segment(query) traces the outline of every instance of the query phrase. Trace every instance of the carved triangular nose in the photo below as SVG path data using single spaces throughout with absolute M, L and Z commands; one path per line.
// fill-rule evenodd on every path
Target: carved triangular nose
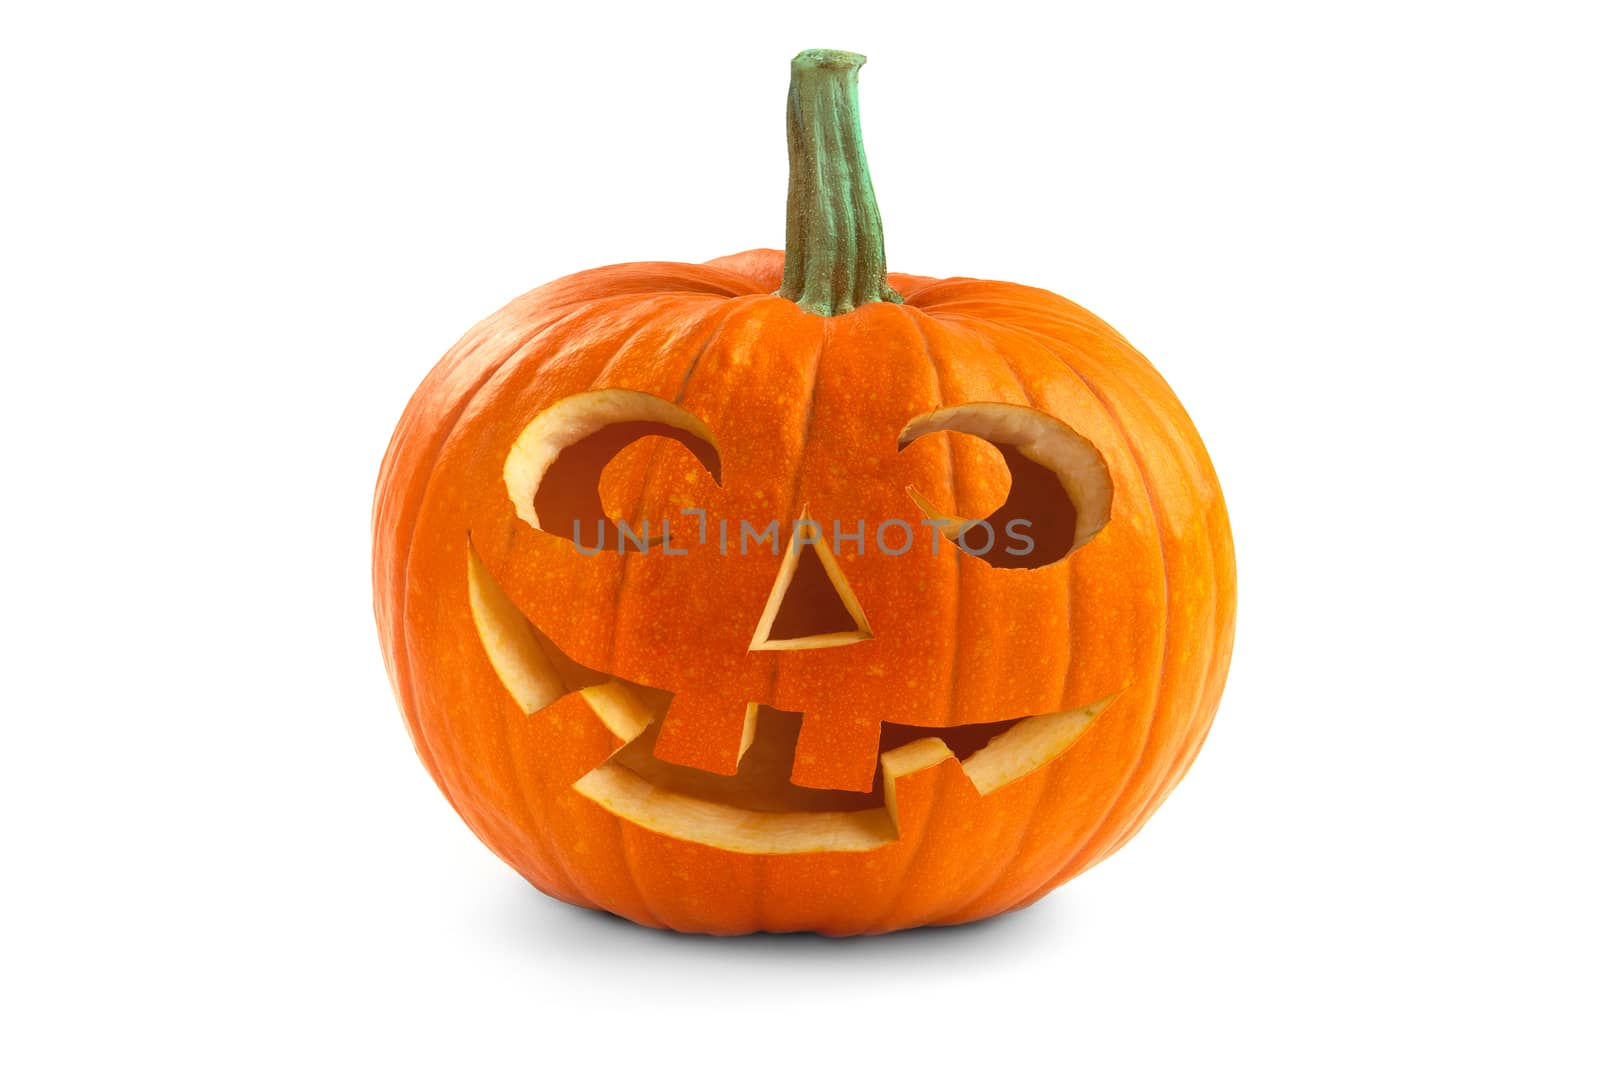
M 818 525 L 803 513 L 793 539 L 786 547 L 778 573 L 749 648 L 753 650 L 797 650 L 840 646 L 871 638 L 864 613 Z

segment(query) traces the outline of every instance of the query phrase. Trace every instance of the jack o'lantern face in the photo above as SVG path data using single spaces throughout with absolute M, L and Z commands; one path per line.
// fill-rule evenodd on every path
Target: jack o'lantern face
M 906 298 L 823 319 L 772 293 L 783 256 L 760 252 L 733 266 L 638 265 L 608 268 L 538 291 L 469 335 L 414 400 L 390 450 L 376 518 L 379 620 L 397 689 L 421 757 L 477 834 L 546 893 L 655 925 L 718 932 L 813 929 L 841 934 L 974 919 L 1024 904 L 1112 852 L 1135 832 L 1193 760 L 1219 698 L 1232 628 L 1233 560 L 1221 495 L 1193 427 L 1155 370 L 1104 324 L 1059 298 L 999 283 L 889 276 Z M 963 537 L 960 519 L 987 517 L 996 543 L 980 528 Z M 1026 550 L 1006 533 L 1011 519 L 1028 520 Z M 815 524 L 815 544 L 796 543 L 801 519 Z
M 683 609 L 653 614 L 648 655 L 589 656 L 544 630 L 582 605 L 542 596 L 525 612 L 472 546 L 466 575 L 474 625 L 500 683 L 531 714 L 575 691 L 623 747 L 572 786 L 623 820 L 681 839 L 752 853 L 871 850 L 896 839 L 896 781 L 954 756 L 979 797 L 1026 776 L 1069 748 L 1122 688 L 1063 707 L 1062 692 L 1015 687 L 1015 702 L 960 701 L 952 688 L 913 671 L 940 606 L 927 592 L 929 572 L 956 572 L 960 592 L 1018 603 L 1017 588 L 1050 581 L 1110 520 L 1114 491 L 1106 461 L 1088 440 L 1050 414 L 1012 403 L 972 402 L 927 411 L 899 426 L 881 425 L 875 454 L 838 456 L 840 462 L 872 458 L 892 484 L 900 453 L 965 447 L 982 478 L 972 500 L 992 504 L 976 519 L 946 513 L 914 482 L 902 486 L 901 507 L 882 506 L 894 493 L 834 493 L 823 498 L 872 500 L 865 512 L 824 511 L 804 501 L 785 515 L 731 508 L 718 437 L 700 417 L 656 395 L 628 389 L 605 389 L 559 398 L 527 423 L 508 452 L 501 472 L 516 522 L 533 531 L 532 551 L 566 575 L 605 565 L 587 589 L 614 604 L 636 566 L 651 566 L 647 587 L 713 590 L 677 599 Z M 728 475 L 771 483 L 794 480 L 795 473 L 729 461 Z M 739 670 L 707 669 L 707 641 L 740 634 L 748 637 L 712 650 L 712 662 L 743 654 Z M 1000 664 L 999 675 L 1028 676 L 1037 665 L 1026 655 Z M 759 573 L 769 584 L 762 596 L 736 594 Z M 719 632 L 695 607 L 732 620 Z M 746 484 L 743 501 L 765 500 L 766 492 Z M 980 600 L 964 607 L 980 615 L 993 608 Z M 890 697 L 887 663 L 897 663 Z

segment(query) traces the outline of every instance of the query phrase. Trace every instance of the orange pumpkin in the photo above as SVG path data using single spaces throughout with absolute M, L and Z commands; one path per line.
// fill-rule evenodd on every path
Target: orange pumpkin
M 374 602 L 389 672 L 421 760 L 474 833 L 544 893 L 649 925 L 717 933 L 809 929 L 838 935 L 969 921 L 1027 904 L 1121 847 L 1152 813 L 1195 758 L 1220 697 L 1232 643 L 1235 577 L 1229 525 L 1215 474 L 1190 419 L 1154 368 L 1107 324 L 1062 297 L 1016 284 L 888 273 L 856 116 L 857 55 L 808 51 L 795 59 L 789 109 L 791 175 L 787 253 L 751 251 L 704 264 L 634 263 L 581 272 L 528 293 L 473 329 L 428 376 L 405 411 L 383 464 L 375 503 Z

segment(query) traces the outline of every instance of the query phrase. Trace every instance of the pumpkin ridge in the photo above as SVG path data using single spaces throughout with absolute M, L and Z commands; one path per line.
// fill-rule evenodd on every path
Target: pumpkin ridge
M 634 300 L 656 296 L 670 296 L 686 299 L 701 297 L 711 300 L 731 300 L 750 296 L 769 295 L 738 273 L 710 265 L 663 260 L 648 260 L 595 267 L 550 280 L 519 297 L 508 307 L 519 309 L 519 304 L 527 303 L 537 307 L 541 313 L 564 310 L 578 304 L 627 298 Z M 722 282 L 735 278 L 746 283 L 738 291 Z
M 960 314 L 980 322 L 1000 321 L 1005 319 L 961 308 L 963 304 L 976 304 L 987 310 L 1018 311 L 1057 318 L 1075 328 L 1115 340 L 1147 362 L 1143 355 L 1113 327 L 1085 307 L 1048 290 L 1016 282 L 966 277 L 938 278 L 918 293 L 933 301 L 924 307 L 930 312 Z M 953 293 L 934 291 L 956 285 L 978 290 Z
M 821 379 L 823 362 L 826 355 L 833 330 L 831 320 L 824 319 L 806 388 L 805 411 L 799 443 L 795 451 L 796 458 L 794 475 L 791 479 L 788 497 L 783 508 L 778 511 L 780 523 L 788 520 L 796 505 L 805 468 L 805 459 L 816 408 L 816 391 Z M 772 656 L 771 668 L 768 674 L 768 691 L 774 698 L 779 689 L 779 680 L 784 659 L 781 654 Z
M 1067 660 L 1063 667 L 1060 693 L 1054 704 L 1056 710 L 1069 706 L 1066 692 L 1072 673 L 1072 664 L 1077 658 L 1075 636 L 1078 630 L 1073 623 L 1072 613 L 1076 598 L 1072 593 L 1074 580 L 1078 571 L 1072 570 L 1065 587 L 1066 595 L 1065 609 L 1068 638 Z M 1028 401 L 1030 407 L 1040 410 L 1037 396 L 1028 385 L 1025 375 L 1020 372 L 1012 355 L 969 319 L 965 319 L 968 330 L 981 338 L 990 351 L 1008 367 Z
M 415 509 L 395 526 L 404 540 L 403 550 L 396 544 L 396 554 L 400 560 L 398 579 L 399 600 L 394 625 L 403 636 L 409 628 L 411 573 L 415 549 L 417 527 L 433 487 L 439 459 L 446 449 L 461 421 L 482 389 L 536 339 L 580 312 L 576 309 L 539 326 L 524 343 L 508 351 L 496 362 L 491 362 L 461 394 L 458 406 L 451 412 L 449 425 L 436 434 L 424 465 L 413 467 L 426 471 L 416 495 Z M 436 745 L 424 726 L 420 709 L 414 713 L 406 702 L 405 710 L 419 754 L 425 752 L 424 763 L 457 813 L 462 814 L 462 807 L 451 791 L 442 786 L 444 778 Z M 407 689 L 414 691 L 418 688 L 409 638 L 396 641 L 398 654 L 404 657 L 396 662 L 396 672 L 405 674 Z M 491 339 L 492 333 L 485 329 L 469 352 L 464 350 L 458 368 Z M 380 482 L 386 484 L 393 471 L 387 455 L 380 473 Z M 572 883 L 573 892 L 584 894 L 577 884 Z
M 1148 472 L 1124 423 L 1096 385 L 1063 355 L 1044 342 L 1043 335 L 1025 327 L 1005 322 L 993 322 L 995 327 L 1028 334 L 1033 342 L 1053 355 L 1079 379 L 1100 404 L 1124 441 L 1135 465 L 1150 508 L 1162 564 L 1163 582 L 1163 610 L 1162 653 L 1152 690 L 1152 702 L 1139 752 L 1106 805 L 1104 813 L 1084 837 L 1084 841 L 1059 867 L 1047 882 L 1053 882 L 1100 842 L 1100 833 L 1120 805 L 1136 777 L 1141 774 L 1163 700 L 1162 695 L 1171 653 L 1172 601 L 1173 591 L 1171 570 L 1165 540 L 1167 524 L 1150 483 Z M 1086 868 L 1092 866 L 1108 854 L 1102 853 L 1091 858 Z
M 1199 522 L 1205 543 L 1196 545 L 1195 555 L 1203 557 L 1209 568 L 1208 595 L 1202 615 L 1207 619 L 1205 629 L 1192 642 L 1204 650 L 1204 664 L 1195 687 L 1202 696 L 1201 704 L 1213 707 L 1202 721 L 1195 721 L 1171 744 L 1154 775 L 1161 783 L 1143 798 L 1134 816 L 1113 840 L 1113 851 L 1132 837 L 1181 779 L 1209 729 L 1216 704 L 1203 696 L 1210 690 L 1212 677 L 1221 664 L 1225 673 L 1227 658 L 1216 648 L 1222 625 L 1221 613 L 1222 603 L 1218 567 L 1219 551 L 1226 551 L 1224 540 L 1231 542 L 1231 537 L 1219 538 L 1204 514 Z M 1154 410 L 1142 389 L 1131 389 L 1126 401 L 1159 429 L 1166 445 L 1175 455 L 1192 451 L 1192 458 L 1200 464 L 1212 484 L 1216 481 L 1215 472 L 1191 422 L 1187 434 L 1163 412 Z M 1153 366 L 1149 366 L 1150 373 L 1160 376 Z M 1226 512 L 1221 513 L 1226 524 Z
M 702 326 L 706 318 L 718 317 L 702 343 L 687 360 L 688 364 L 681 376 L 679 386 L 672 402 L 676 405 L 681 405 L 689 384 L 703 356 L 724 332 L 731 314 L 723 304 L 707 312 L 696 324 Z M 611 614 L 613 620 L 606 661 L 608 665 L 614 663 L 617 655 L 617 640 L 623 614 L 623 605 L 629 572 L 636 556 L 624 553 L 620 566 Z M 654 481 L 656 466 L 652 467 L 647 473 L 639 492 L 637 506 L 647 506 L 647 497 Z M 649 320 L 642 319 L 640 327 L 630 338 L 637 337 Z M 591 384 L 597 384 L 603 377 L 603 371 Z
M 543 339 L 544 335 L 585 311 L 603 304 L 636 300 L 636 294 L 619 294 L 611 296 L 570 301 L 549 312 L 550 317 L 538 323 L 517 346 L 507 351 L 489 366 L 467 387 L 462 389 L 459 404 L 450 414 L 449 425 L 438 432 L 425 464 L 418 464 L 426 471 L 413 513 L 405 515 L 393 525 L 404 537 L 404 547 L 392 553 L 403 559 L 397 583 L 403 593 L 398 616 L 404 619 L 417 517 L 422 513 L 427 494 L 431 489 L 438 460 L 451 443 L 462 419 L 482 392 L 504 369 L 520 360 L 533 344 Z M 457 349 L 472 339 L 472 348 L 462 351 L 454 370 L 465 364 L 470 357 L 494 338 L 494 330 L 484 327 L 495 325 L 500 316 L 496 315 L 482 323 L 457 342 Z M 386 455 L 380 474 L 380 484 L 386 487 L 392 472 L 393 453 Z M 400 431 L 398 427 L 391 443 L 391 452 L 399 439 Z
M 384 560 L 394 572 L 391 588 L 398 590 L 399 603 L 386 602 L 387 628 L 403 636 L 406 628 L 407 594 L 409 587 L 410 553 L 415 531 L 415 514 L 406 514 L 404 486 L 394 486 L 395 505 L 402 508 L 401 519 L 394 523 L 404 541 L 404 549 L 392 552 Z M 374 526 L 378 525 L 380 508 L 404 443 L 401 436 L 412 426 L 413 402 L 408 407 L 394 433 L 380 469 L 379 488 L 374 507 Z M 431 744 L 423 734 L 419 714 L 413 712 L 410 700 L 402 700 L 402 713 L 415 748 L 429 773 L 437 781 L 441 779 L 438 759 Z M 408 643 L 404 638 L 393 641 L 391 666 L 398 686 L 414 691 L 416 684 L 411 668 L 411 657 Z M 419 514 L 432 468 L 447 436 L 447 431 L 430 447 L 426 466 L 421 467 L 429 475 L 417 477 L 416 510 Z M 464 365 L 488 340 L 477 328 L 456 342 L 454 352 L 472 338 L 474 343 L 460 352 L 450 372 Z M 475 387 L 463 394 L 459 406 L 451 415 L 452 426 L 466 408 Z M 499 367 L 495 364 L 481 375 L 479 380 L 486 379 Z M 460 809 L 447 794 L 447 798 L 459 815 Z M 384 617 L 379 617 L 380 626 L 385 624 Z
M 633 826 L 619 818 L 609 818 L 622 863 L 623 879 L 638 903 L 638 907 L 656 927 L 671 927 L 651 901 L 651 897 L 639 875 L 634 853 L 637 846 L 631 834 Z M 688 368 L 684 371 L 674 403 L 679 403 L 695 367 L 706 350 L 722 332 L 727 320 L 726 300 L 712 305 L 696 318 L 694 329 L 703 328 L 709 318 L 715 320 L 704 341 L 688 359 Z M 611 615 L 613 620 L 607 656 L 609 661 L 615 658 L 622 605 L 632 558 L 624 554 L 619 571 Z M 651 316 L 640 313 L 633 328 L 619 344 L 615 352 L 595 376 L 590 385 L 598 385 L 622 356 L 650 325 Z M 639 503 L 644 506 L 654 472 L 653 467 L 640 490 Z
M 970 364 L 991 366 L 990 349 L 979 332 L 924 312 L 917 323 L 927 342 L 937 375 L 965 382 L 971 377 Z M 992 380 L 958 389 L 941 388 L 940 406 L 953 406 L 972 401 L 999 402 L 1012 405 L 1029 394 L 1009 363 L 1004 374 L 992 374 Z M 972 718 L 971 706 L 989 701 L 995 693 L 985 690 L 984 681 L 991 676 L 982 664 L 969 661 L 965 670 L 953 676 L 945 723 Z M 949 486 L 955 515 L 964 518 L 981 514 L 984 508 L 974 505 L 972 478 L 962 473 L 962 464 L 956 461 L 956 433 L 942 433 L 951 460 Z M 958 555 L 957 568 L 958 595 L 951 612 L 956 616 L 958 635 L 965 621 L 967 632 L 986 623 L 962 615 L 961 603 L 973 597 L 974 585 L 981 591 L 987 563 Z M 955 640 L 954 652 L 959 658 L 972 641 Z M 1008 378 L 1017 395 L 1007 393 L 1003 379 Z
M 961 658 L 961 625 L 960 608 L 962 601 L 961 567 L 958 560 L 956 567 L 956 578 L 953 585 L 954 595 L 950 609 L 955 631 L 946 690 L 946 710 L 943 721 L 948 726 L 956 717 L 955 708 L 959 690 L 958 682 Z M 948 405 L 946 390 L 933 349 L 933 341 L 923 322 L 912 314 L 911 318 L 923 345 L 924 358 L 928 365 L 933 385 L 936 410 Z M 959 512 L 960 508 L 960 496 L 954 452 L 954 444 L 949 433 L 941 434 L 945 459 L 946 475 L 952 500 Z
M 730 310 L 724 310 L 716 324 L 714 329 L 709 332 L 704 341 L 694 353 L 687 366 L 672 400 L 675 405 L 682 405 L 689 386 L 706 353 L 720 340 L 727 327 L 734 312 Z
M 886 923 L 890 915 L 900 910 L 915 879 L 914 873 L 926 859 L 927 845 L 939 823 L 936 814 L 944 803 L 946 788 L 942 781 L 932 792 L 922 823 L 922 828 L 900 868 L 899 881 L 889 900 L 864 927 L 880 927 Z M 962 596 L 960 566 L 958 561 L 950 612 L 955 631 L 946 690 L 946 709 L 944 720 L 947 725 L 954 718 L 954 704 L 958 690 L 957 681 L 961 660 L 961 624 L 960 607 Z M 937 409 L 947 404 L 946 390 L 934 352 L 932 338 L 916 314 L 906 314 L 906 318 L 921 340 L 924 360 L 928 364 Z M 953 446 L 948 434 L 941 434 L 945 445 L 946 463 L 953 498 L 957 498 Z
M 505 693 L 499 713 L 495 715 L 497 728 L 509 757 L 515 763 L 515 756 L 510 753 L 513 749 L 512 722 L 518 718 L 526 718 L 526 712 L 509 693 L 509 689 L 501 688 Z M 588 886 L 579 877 L 559 847 L 551 847 L 552 854 L 546 862 L 547 866 L 557 868 L 572 887 L 574 893 L 588 901 L 594 897 Z M 541 823 L 540 807 L 524 784 L 521 772 L 511 772 L 512 787 L 523 813 L 523 819 L 530 824 Z
M 915 873 L 920 863 L 926 860 L 927 846 L 939 823 L 936 816 L 944 801 L 946 788 L 943 782 L 929 789 L 930 795 L 921 823 L 921 828 L 899 868 L 896 887 L 886 895 L 888 900 L 871 919 L 859 922 L 864 929 L 886 928 L 890 915 L 900 911 L 911 887 L 916 881 Z M 895 829 L 899 844 L 905 846 L 905 829 L 896 824 Z
M 757 247 L 709 259 L 700 265 L 725 271 L 736 275 L 754 289 L 764 294 L 775 295 L 782 283 L 784 252 L 773 248 Z
M 501 682 L 499 698 L 499 712 L 493 716 L 496 729 L 509 759 L 517 771 L 509 773 L 511 789 L 522 812 L 522 820 L 530 825 L 541 822 L 539 803 L 534 802 L 528 786 L 524 784 L 515 752 L 516 747 L 512 733 L 513 722 L 526 719 L 528 712 L 507 684 Z M 593 897 L 558 846 L 547 848 L 552 853 L 546 854 L 546 840 L 529 838 L 527 848 L 544 861 L 547 870 L 558 871 L 567 881 L 576 895 L 587 900 Z M 475 552 L 469 534 L 467 549 L 469 574 Z M 516 825 L 518 818 L 502 815 L 503 819 Z M 490 657 L 480 640 L 479 649 L 485 658 Z M 491 658 L 490 667 L 496 668 Z M 519 833 L 531 837 L 532 833 Z
M 463 422 L 501 375 L 519 364 L 548 334 L 587 312 L 608 309 L 612 303 L 632 303 L 638 301 L 635 294 L 620 294 L 570 305 L 533 327 L 522 342 L 509 349 L 501 359 L 479 376 L 470 389 L 464 390 L 460 406 L 454 413 L 448 428 L 439 434 L 438 441 L 429 458 L 422 490 L 419 494 L 415 519 L 405 525 L 407 545 L 402 575 L 400 617 L 408 629 L 411 594 L 410 570 L 415 557 L 418 524 L 437 485 L 441 458 L 455 441 Z M 592 901 L 594 896 L 590 886 L 578 877 L 575 871 L 558 852 L 557 859 L 574 893 Z M 433 739 L 425 728 L 419 711 L 417 718 L 417 735 L 428 744 L 430 753 L 435 750 Z M 453 788 L 440 787 L 459 814 L 463 810 L 453 792 Z M 517 792 L 531 819 L 532 810 L 518 780 Z M 412 660 L 407 656 L 407 677 L 415 687 L 411 672 Z M 474 799 L 471 806 L 479 817 L 478 801 Z M 471 795 L 471 787 L 464 789 L 464 795 Z
M 1209 595 L 1206 631 L 1195 643 L 1204 647 L 1205 663 L 1196 687 L 1202 696 L 1201 704 L 1212 707 L 1203 722 L 1195 721 L 1172 744 L 1155 777 L 1168 781 L 1145 796 L 1127 827 L 1117 836 L 1113 850 L 1132 836 L 1176 784 L 1176 779 L 1167 780 L 1175 773 L 1181 779 L 1208 732 L 1220 694 L 1220 683 L 1215 698 L 1209 695 L 1212 677 L 1220 665 L 1224 681 L 1230 656 L 1216 647 L 1225 622 L 1221 615 L 1225 605 L 1219 581 L 1219 559 L 1224 555 L 1231 557 L 1231 537 L 1224 507 L 1219 506 L 1222 536 L 1218 536 L 1209 521 L 1202 521 L 1205 548 L 1194 553 L 1203 554 L 1210 568 Z M 1199 467 L 1199 477 L 1189 479 L 1216 484 L 1216 474 L 1196 429 L 1160 372 L 1120 335 L 1114 335 L 1122 353 L 1136 358 L 1170 395 L 1187 425 L 1173 421 L 1168 413 L 1151 406 L 1143 389 L 1129 389 L 1126 400 L 1160 429 L 1165 447 L 1175 456 L 1189 455 Z M 1097 363 L 1105 362 L 1071 341 L 1018 322 L 1006 322 L 1002 325 L 1040 338 L 1058 339 Z M 1074 320 L 1062 316 L 1060 326 L 1098 338 L 1097 332 Z M 1054 353 L 1081 377 L 1086 377 L 1064 354 Z M 1051 320 L 1059 316 L 1045 312 Z M 1041 339 L 1040 346 L 1049 349 Z
M 614 829 L 627 881 L 638 899 L 642 910 L 658 928 L 671 928 L 671 923 L 666 921 L 650 900 L 650 893 L 639 876 L 634 853 L 636 845 L 633 835 L 639 828 L 623 818 L 608 818 Z
M 1042 794 L 1035 794 L 1014 844 L 1004 859 L 993 861 L 994 872 L 979 888 L 973 891 L 963 900 L 949 907 L 948 915 L 953 917 L 979 905 L 1009 873 L 1011 865 L 1027 848 L 1042 805 Z M 1036 397 L 1008 354 L 979 329 L 968 324 L 967 330 L 981 339 L 988 350 L 999 357 L 1007 366 L 1031 407 L 1039 409 Z M 1071 677 L 1071 666 L 1075 658 L 1072 636 L 1076 631 L 1071 615 L 1074 600 L 1071 594 L 1072 580 L 1068 577 L 1066 606 L 1068 639 L 1067 659 L 1062 671 L 1061 695 L 1056 702 L 1056 709 L 1066 706 L 1066 687 Z M 1043 790 L 1044 778 L 1036 779 L 1033 773 L 1025 778 L 1037 793 Z
M 1007 876 L 1011 866 L 1028 845 L 1033 825 L 1037 822 L 1046 778 L 1030 773 L 1026 778 L 1032 795 L 1023 822 L 1003 859 L 996 856 L 988 860 L 995 870 L 985 881 L 967 891 L 961 899 L 946 904 L 940 915 L 928 919 L 938 923 L 953 918 L 976 905 L 993 891 L 994 886 Z M 1016 388 L 1029 406 L 1038 409 L 1036 398 L 1014 363 L 985 331 L 964 317 L 947 319 L 918 306 L 917 310 L 945 335 L 945 345 L 957 338 L 999 358 Z M 1069 636 L 1068 661 L 1062 668 L 1062 690 L 1070 678 L 1071 645 Z M 957 503 L 957 513 L 966 514 L 971 510 L 970 506 Z M 952 467 L 952 495 L 959 499 Z M 1065 706 L 1064 696 L 1056 700 L 1056 709 Z M 932 334 L 924 327 L 924 334 L 932 345 Z M 957 688 L 952 681 L 951 699 L 955 699 Z M 1073 633 L 1069 618 L 1068 633 Z M 960 644 L 957 640 L 958 659 Z
M 1152 692 L 1151 710 L 1146 717 L 1139 755 L 1133 760 L 1115 792 L 1108 799 L 1100 818 L 1083 835 L 1084 842 L 1061 863 L 1052 879 L 1060 875 L 1060 870 L 1070 868 L 1095 841 L 1096 835 L 1115 811 L 1129 785 L 1140 769 L 1158 718 L 1166 664 L 1170 650 L 1169 634 L 1172 613 L 1170 571 L 1163 539 L 1165 524 L 1155 503 L 1147 472 L 1136 451 L 1130 434 L 1097 388 L 1046 341 L 1057 339 L 1022 326 L 998 320 L 976 318 L 962 312 L 945 312 L 955 314 L 981 331 L 987 328 L 1005 329 L 1034 346 L 1052 362 L 1066 367 L 1106 415 L 1109 422 L 1121 438 L 1147 500 L 1156 542 L 1161 554 L 1163 579 L 1162 612 L 1162 655 Z

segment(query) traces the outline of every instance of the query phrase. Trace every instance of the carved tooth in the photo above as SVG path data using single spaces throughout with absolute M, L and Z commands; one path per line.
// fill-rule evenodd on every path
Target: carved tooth
M 882 731 L 881 722 L 863 716 L 814 713 L 806 713 L 803 718 L 796 744 L 795 758 L 790 780 L 801 787 L 846 791 L 869 792 L 873 789 Z
M 734 775 L 738 770 L 739 762 L 754 740 L 758 704 L 689 692 L 673 694 L 654 747 L 654 755 L 660 760 L 724 775 Z

